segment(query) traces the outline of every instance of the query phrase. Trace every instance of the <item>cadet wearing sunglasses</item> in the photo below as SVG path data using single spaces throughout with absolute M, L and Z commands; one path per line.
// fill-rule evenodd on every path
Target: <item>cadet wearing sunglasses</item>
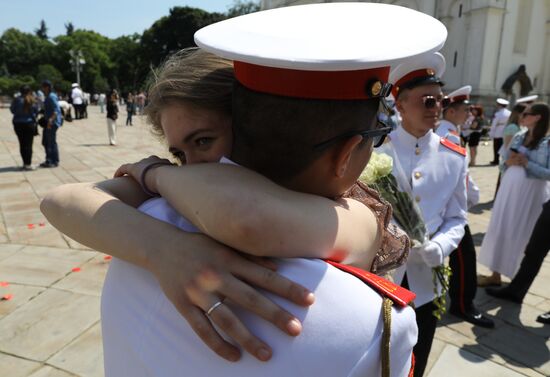
M 437 322 L 432 313 L 435 308 L 434 284 L 432 280 L 432 268 L 443 264 L 444 259 L 455 249 L 463 236 L 466 223 L 466 161 L 464 149 L 437 135 L 432 131 L 438 124 L 443 105 L 446 101 L 441 89 L 442 83 L 440 78 L 444 70 L 445 61 L 440 53 L 431 53 L 414 59 L 395 68 L 390 75 L 390 82 L 394 84 L 393 94 L 396 99 L 396 106 L 402 117 L 402 126 L 389 135 L 397 157 L 410 184 L 413 199 L 417 202 L 431 238 L 423 247 L 412 249 L 406 265 L 398 269 L 394 276 L 396 282 L 408 287 L 418 295 L 415 301 L 417 322 L 419 329 L 419 338 L 414 350 L 416 361 L 414 375 L 422 377 L 427 362 Z

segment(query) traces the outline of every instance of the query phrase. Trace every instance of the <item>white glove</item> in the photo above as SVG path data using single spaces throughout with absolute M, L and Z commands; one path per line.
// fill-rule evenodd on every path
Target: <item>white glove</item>
M 426 264 L 430 267 L 436 267 L 442 265 L 444 260 L 442 248 L 437 243 L 432 241 L 428 241 L 424 246 L 418 249 L 420 255 Z

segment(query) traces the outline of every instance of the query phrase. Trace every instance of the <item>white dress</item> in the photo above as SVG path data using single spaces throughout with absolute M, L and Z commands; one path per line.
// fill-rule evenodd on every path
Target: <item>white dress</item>
M 155 277 L 148 271 L 113 257 L 104 285 L 101 312 L 106 377 L 171 377 L 175 376 L 196 377 L 214 376 L 235 377 L 261 376 L 265 377 L 292 376 L 341 377 L 381 376 L 381 346 L 383 325 L 381 315 L 382 297 L 358 279 L 320 260 L 299 258 L 278 260 L 278 273 L 312 290 L 317 298 L 310 308 L 299 307 L 265 292 L 266 296 L 299 318 L 303 324 L 303 333 L 297 337 L 290 337 L 262 319 L 238 308 L 232 308 L 251 331 L 273 347 L 273 359 L 263 364 L 245 352 L 239 362 L 231 363 L 214 354 L 198 337 L 164 294 Z M 417 339 L 416 315 L 410 306 L 402 309 L 392 309 L 391 336 L 391 377 L 405 377 L 409 373 L 412 349 Z M 142 204 L 139 210 L 160 220 L 171 223 L 185 231 L 196 232 L 196 228 L 180 215 L 161 197 Z
M 542 206 L 550 197 L 550 187 L 547 180 L 528 178 L 524 167 L 512 166 L 507 169 L 503 175 L 500 187 L 495 200 L 489 225 L 483 240 L 479 257 L 479 262 L 488 267 L 492 271 L 500 273 L 510 278 L 515 275 L 524 254 L 525 248 L 533 230 L 535 224 L 542 210 Z

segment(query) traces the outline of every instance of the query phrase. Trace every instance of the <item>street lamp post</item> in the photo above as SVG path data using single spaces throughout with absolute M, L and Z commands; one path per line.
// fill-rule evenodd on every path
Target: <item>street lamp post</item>
M 77 50 L 77 51 L 70 49 L 69 53 L 71 57 L 70 61 L 71 65 L 71 69 L 75 72 L 76 72 L 76 76 L 78 85 L 81 86 L 80 83 L 80 73 L 82 70 L 82 66 L 87 63 L 86 62 L 83 55 L 81 50 Z

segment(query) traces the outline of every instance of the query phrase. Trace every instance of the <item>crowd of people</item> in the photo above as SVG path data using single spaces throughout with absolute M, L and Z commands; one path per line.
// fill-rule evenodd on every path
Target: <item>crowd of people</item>
M 186 370 L 189 375 L 264 376 L 293 375 L 344 376 L 424 376 L 442 306 L 440 296 L 450 295 L 449 313 L 476 326 L 495 328 L 494 320 L 474 305 L 478 285 L 491 296 L 521 304 L 550 248 L 550 121 L 549 106 L 533 95 L 513 101 L 498 97 L 491 120 L 482 105 L 471 103 L 472 86 L 468 85 L 448 93 L 443 85 L 445 58 L 438 52 L 447 38 L 444 26 L 431 17 L 402 8 L 368 3 L 339 3 L 287 8 L 242 16 L 250 29 L 228 19 L 200 30 L 195 36 L 199 47 L 173 54 L 160 69 L 147 93 L 126 95 L 126 125 L 131 127 L 134 114 L 145 114 L 154 131 L 164 139 L 178 164 L 154 156 L 120 166 L 110 181 L 64 185 L 50 192 L 40 207 L 53 226 L 83 244 L 113 256 L 102 294 L 102 320 L 106 376 L 173 375 L 174 371 Z M 376 146 L 392 151 L 392 159 L 404 176 L 398 187 L 408 194 L 425 225 L 426 239 L 414 244 L 392 219 L 392 207 L 374 190 L 358 180 Z M 468 172 L 476 164 L 480 141 L 492 139 L 494 168 L 500 171 L 491 218 L 478 255 L 468 223 L 467 210 L 479 202 L 479 189 Z M 30 89 L 24 88 L 11 106 L 25 168 L 30 164 L 28 140 L 34 138 L 35 106 Z M 55 132 L 62 122 L 58 103 L 50 82 L 44 82 L 46 164 L 59 164 Z M 376 39 L 363 38 L 359 24 L 375 25 L 391 13 L 396 28 L 384 38 L 408 54 L 369 55 Z M 115 90 L 94 99 L 106 113 L 110 145 L 115 145 L 120 96 Z M 328 20 L 340 22 L 332 42 L 353 41 L 334 54 L 317 41 Z M 434 280 L 435 273 L 443 270 L 448 259 L 450 279 Z M 477 275 L 477 260 L 493 272 L 490 276 Z M 304 8 L 308 15 L 309 34 L 301 34 Z M 537 321 L 550 324 L 550 312 L 538 316 Z M 422 23 L 430 33 L 410 27 Z M 513 280 L 503 286 L 501 274 Z M 285 21 L 285 34 L 278 26 Z M 421 38 L 424 44 L 410 43 Z
M 124 101 L 120 96 L 115 88 L 107 94 L 103 93 L 93 95 L 90 103 L 90 94 L 83 91 L 78 83 L 73 83 L 70 92 L 64 95 L 55 89 L 51 81 L 45 80 L 39 89 L 35 91 L 27 85 L 22 86 L 12 101 L 10 108 L 13 115 L 12 123 L 19 142 L 20 152 L 23 164 L 21 169 L 25 171 L 35 170 L 38 166 L 32 164 L 33 145 L 34 137 L 40 135 L 39 126 L 43 129 L 42 136 L 42 141 L 46 154 L 45 161 L 39 164 L 38 167 L 49 168 L 57 167 L 59 163 L 59 153 L 57 145 L 57 130 L 65 123 L 88 118 L 88 104 L 98 105 L 101 113 L 106 113 L 108 139 L 111 146 L 116 146 L 116 123 L 120 105 L 125 104 L 127 112 L 126 125 L 132 126 L 132 116 L 138 114 L 142 116 L 148 99 L 143 91 L 136 95 L 130 92 Z

